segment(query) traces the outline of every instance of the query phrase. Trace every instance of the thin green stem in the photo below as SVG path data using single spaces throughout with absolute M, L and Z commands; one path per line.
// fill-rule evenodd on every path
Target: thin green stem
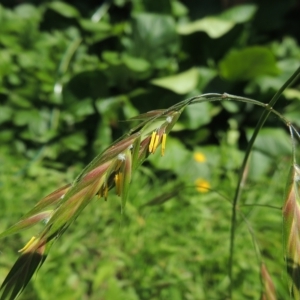
M 236 218 L 237 214 L 236 210 L 238 202 L 240 198 L 242 189 L 243 174 L 244 174 L 249 157 L 255 141 L 258 134 L 268 117 L 271 112 L 273 112 L 273 106 L 274 106 L 285 89 L 295 81 L 300 75 L 300 66 L 295 72 L 285 83 L 278 91 L 273 97 L 262 114 L 260 118 L 252 136 L 248 144 L 244 158 L 240 169 L 238 182 L 237 184 L 233 201 L 231 223 L 230 241 L 229 258 L 229 262 L 228 273 L 230 281 L 229 294 L 230 299 L 232 299 L 233 283 L 232 268 L 233 264 L 234 250 L 235 235 L 236 223 Z
M 248 207 L 246 206 L 253 207 L 259 207 L 270 208 L 279 210 L 283 209 L 281 207 L 265 204 L 257 204 L 253 203 L 255 204 L 244 204 L 239 207 Z

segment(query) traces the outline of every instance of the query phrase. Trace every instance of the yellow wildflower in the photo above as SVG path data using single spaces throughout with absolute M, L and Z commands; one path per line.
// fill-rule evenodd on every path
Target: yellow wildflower
M 201 152 L 195 152 L 194 155 L 194 160 L 201 163 L 206 161 L 206 156 Z
M 200 193 L 205 193 L 209 191 L 210 187 L 210 183 L 206 180 L 201 178 L 197 178 L 199 179 L 196 179 L 195 183 L 197 191 L 202 192 Z

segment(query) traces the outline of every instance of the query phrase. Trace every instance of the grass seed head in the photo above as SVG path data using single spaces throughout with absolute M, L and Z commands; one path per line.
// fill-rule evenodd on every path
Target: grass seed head
M 300 299 L 299 285 L 300 279 L 300 208 L 299 185 L 300 173 L 299 168 L 295 163 L 291 168 L 287 184 L 285 201 L 282 209 L 283 213 L 283 222 L 284 244 L 285 255 L 288 273 L 290 277 L 290 290 L 293 295 L 294 299 Z

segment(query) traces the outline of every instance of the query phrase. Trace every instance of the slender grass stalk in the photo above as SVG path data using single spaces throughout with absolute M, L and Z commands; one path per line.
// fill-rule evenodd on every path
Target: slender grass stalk
M 272 98 L 268 105 L 266 105 L 266 110 L 263 111 L 261 116 L 256 126 L 252 136 L 248 144 L 242 164 L 240 169 L 238 182 L 237 184 L 233 201 L 232 210 L 231 225 L 230 240 L 228 273 L 230 281 L 229 297 L 232 299 L 232 294 L 234 282 L 233 281 L 233 276 L 232 271 L 234 256 L 234 244 L 235 240 L 236 220 L 237 214 L 236 216 L 236 211 L 237 205 L 241 195 L 242 189 L 243 174 L 244 174 L 249 157 L 253 147 L 255 141 L 260 131 L 271 112 L 273 112 L 273 106 L 274 106 L 285 89 L 298 79 L 300 75 L 300 66 L 289 79 L 285 83 Z M 290 125 L 287 122 L 286 125 Z

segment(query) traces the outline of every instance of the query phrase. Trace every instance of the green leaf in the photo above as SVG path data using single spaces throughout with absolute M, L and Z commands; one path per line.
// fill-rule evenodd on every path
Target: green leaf
M 14 115 L 13 122 L 18 126 L 28 125 L 29 124 L 34 121 L 38 121 L 39 119 L 39 113 L 35 110 L 18 110 Z
M 210 38 L 218 38 L 224 35 L 232 29 L 235 25 L 239 23 L 243 23 L 249 21 L 254 15 L 257 9 L 256 5 L 248 4 L 250 5 L 244 5 L 236 6 L 232 8 L 227 10 L 221 14 L 217 16 L 208 16 L 190 23 L 180 24 L 177 29 L 178 33 L 184 35 L 188 35 L 198 31 L 202 31 L 206 33 Z
M 251 156 L 250 162 L 249 175 L 252 179 L 257 179 L 267 172 L 271 168 L 275 161 L 283 156 L 287 156 L 291 155 L 290 139 L 286 132 L 282 129 L 263 128 L 260 133 L 256 139 L 254 146 L 254 150 Z M 253 132 L 253 129 L 248 129 L 246 133 L 249 140 Z
M 198 82 L 199 74 L 198 70 L 196 68 L 192 68 L 188 70 L 179 74 L 162 78 L 154 79 L 150 82 L 153 84 L 160 87 L 168 89 L 178 94 L 185 94 L 189 92 L 190 92 L 196 88 Z
M 82 28 L 87 31 L 92 32 L 94 32 L 99 33 L 97 32 L 102 31 L 106 32 L 111 30 L 112 28 L 112 27 L 109 23 L 101 22 L 94 22 L 90 20 L 86 19 L 81 19 L 79 22 Z
M 127 55 L 123 55 L 122 59 L 127 68 L 133 71 L 138 72 L 145 72 L 151 68 L 151 65 L 145 60 L 141 58 L 137 58 L 132 56 Z
M 296 89 L 290 88 L 286 89 L 283 93 L 283 94 L 287 99 L 292 100 L 300 100 L 300 91 Z
M 166 146 L 166 150 L 165 154 L 162 158 L 159 153 L 159 148 L 156 154 L 155 152 L 153 155 L 149 156 L 149 160 L 157 169 L 161 169 L 172 170 L 176 171 L 177 168 L 181 169 L 183 165 L 190 155 L 190 151 L 188 151 L 185 147 L 178 139 L 172 138 L 169 136 L 167 137 Z
M 235 23 L 231 21 L 223 20 L 218 17 L 216 17 L 210 16 L 194 22 L 185 24 L 180 24 L 177 29 L 177 33 L 184 35 L 188 35 L 198 31 L 202 31 L 206 33 L 209 37 L 214 38 L 218 38 L 222 36 L 228 32 L 234 27 Z
M 206 102 L 202 103 L 200 104 L 202 105 L 196 106 L 187 106 L 183 112 L 180 121 L 184 126 L 185 129 L 191 129 L 193 130 L 198 128 L 203 125 L 208 124 L 211 120 L 211 114 L 210 112 L 212 107 L 210 103 Z
M 36 22 L 40 20 L 41 19 L 41 15 L 37 7 L 34 6 L 30 4 L 24 4 L 26 3 L 19 5 L 17 5 L 15 11 L 19 18 L 30 20 L 30 22 Z
M 56 1 L 55 1 L 48 4 L 48 7 L 56 12 L 61 15 L 67 18 L 75 18 L 80 16 L 80 14 L 78 10 L 74 7 L 64 2 Z
M 0 124 L 2 123 L 10 120 L 13 112 L 12 108 L 11 108 L 7 106 L 2 106 L 1 104 L 0 115 Z
M 290 155 L 291 153 L 290 138 L 288 134 L 282 129 L 277 128 L 265 128 L 260 130 L 260 133 L 256 139 L 254 146 L 255 148 L 256 149 L 260 151 L 269 155 L 269 156 L 278 157 L 284 155 Z M 250 137 L 253 132 L 253 130 L 249 130 L 248 129 L 247 134 L 248 139 L 250 139 Z
M 126 42 L 126 45 L 131 56 L 144 58 L 155 65 L 161 65 L 161 59 L 168 59 L 168 55 L 175 53 L 178 49 L 178 37 L 176 31 L 174 19 L 167 15 L 144 13 L 134 15 L 132 23 L 132 39 Z
M 75 75 L 70 80 L 63 91 L 64 97 L 72 99 L 74 101 L 78 101 L 79 99 L 83 99 L 90 98 L 94 99 L 106 96 L 108 88 L 107 85 L 107 80 L 104 74 L 96 69 L 91 71 L 84 71 Z
M 176 17 L 180 17 L 188 14 L 188 10 L 186 6 L 182 3 L 179 1 L 176 0 L 171 2 L 173 16 L 174 14 Z
M 86 142 L 86 138 L 84 134 L 79 132 L 77 132 L 77 133 L 69 135 L 61 140 L 62 145 L 68 149 L 74 151 L 78 151 L 84 146 Z
M 279 74 L 279 70 L 276 65 L 276 61 L 274 56 L 270 50 L 264 47 L 257 46 L 253 46 L 240 50 L 234 50 L 227 55 L 220 63 L 219 66 L 221 76 L 228 80 L 232 81 L 249 80 L 261 75 L 269 74 L 270 75 L 275 75 Z
M 257 5 L 252 4 L 248 4 L 246 5 L 238 5 L 231 8 L 222 13 L 220 16 L 222 19 L 232 21 L 236 23 L 243 23 L 248 21 L 252 19 L 254 16 L 258 8 Z
M 199 67 L 198 69 L 199 73 L 199 81 L 197 87 L 202 93 L 203 91 L 209 82 L 217 75 L 217 71 L 215 69 L 203 67 Z

